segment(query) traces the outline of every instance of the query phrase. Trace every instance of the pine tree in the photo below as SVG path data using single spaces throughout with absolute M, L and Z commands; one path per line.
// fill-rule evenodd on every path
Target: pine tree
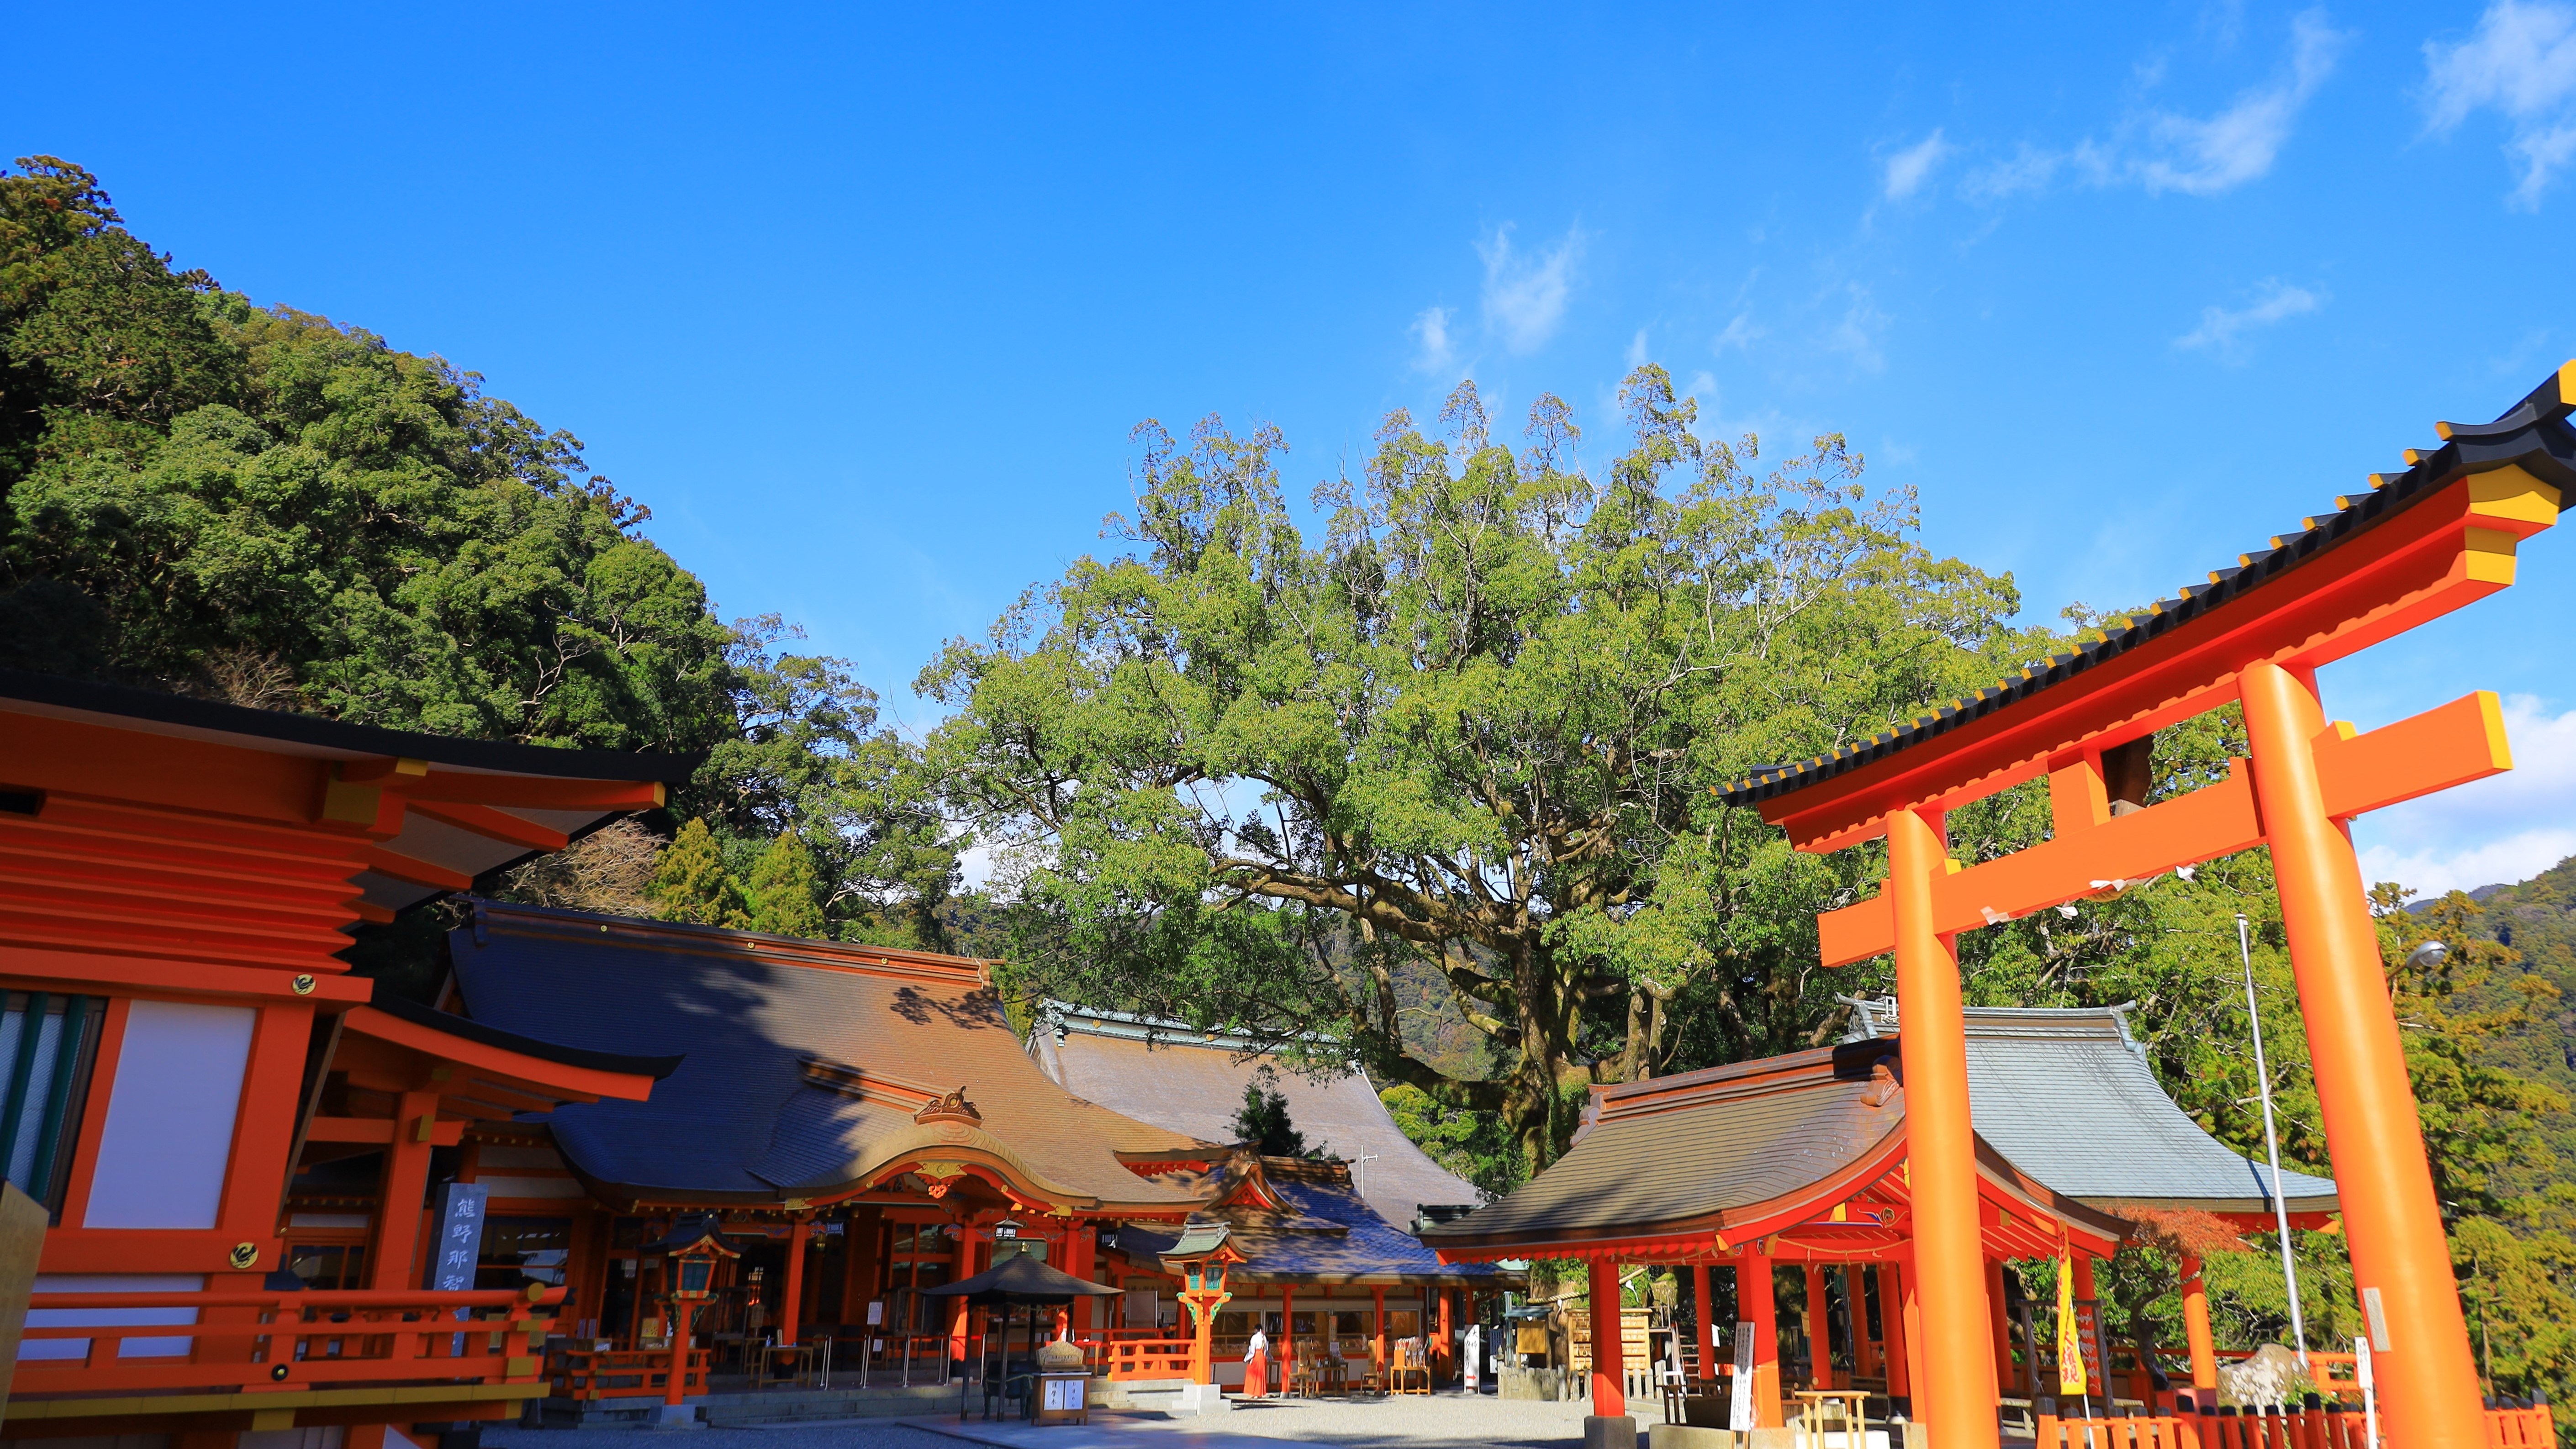
M 812 853 L 793 831 L 783 831 L 755 863 L 748 883 L 749 929 L 773 934 L 819 939 L 828 936 L 819 898 L 818 874 Z
M 1261 1153 L 1268 1156 L 1305 1157 L 1311 1153 L 1302 1133 L 1291 1122 L 1286 1097 L 1278 1088 L 1275 1070 L 1265 1064 L 1247 1084 L 1244 1105 L 1234 1121 L 1239 1140 L 1256 1145 Z
M 725 866 L 719 845 L 703 819 L 691 819 L 663 852 L 648 894 L 662 919 L 739 929 L 748 925 L 743 888 Z

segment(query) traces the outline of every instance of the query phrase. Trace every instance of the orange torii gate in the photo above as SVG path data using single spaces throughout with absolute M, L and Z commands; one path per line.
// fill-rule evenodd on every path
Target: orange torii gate
M 1995 1370 L 1982 1266 L 1955 935 L 2256 845 L 2269 845 L 2354 1267 L 2393 1443 L 2408 1449 L 2484 1449 L 2481 1401 L 2419 1124 L 2348 822 L 2355 815 L 2510 768 L 2497 697 L 2483 692 L 2363 735 L 2323 714 L 2313 671 L 2511 584 L 2518 541 L 2552 525 L 2576 475 L 2576 362 L 2569 363 L 2491 425 L 2437 424 L 2443 444 L 2285 536 L 2090 643 L 1852 749 L 1759 772 L 1726 793 L 1787 830 L 1796 848 L 1825 853 L 1886 836 L 1890 876 L 1878 897 L 1819 917 L 1825 965 L 1894 954 L 1913 1157 L 1916 1258 L 1927 1369 L 1915 1392 L 1938 1449 L 1990 1449 L 1998 1443 Z M 2231 702 L 2242 702 L 2251 755 L 2215 785 L 2150 805 L 2148 764 L 2153 732 Z M 1945 810 L 2044 776 L 2052 804 L 2052 839 L 2008 857 L 1968 866 L 1947 856 Z

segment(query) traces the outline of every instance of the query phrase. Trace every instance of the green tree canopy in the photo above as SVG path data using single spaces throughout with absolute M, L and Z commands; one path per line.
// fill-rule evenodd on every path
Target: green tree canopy
M 1147 423 L 1137 515 L 1110 523 L 1134 553 L 1077 562 L 1055 586 L 1005 616 L 986 645 L 953 644 L 918 687 L 956 713 L 933 737 L 930 757 L 954 807 L 1013 854 L 1029 987 L 1247 1031 L 1282 1044 L 1327 1025 L 1379 1073 L 1450 1107 L 1502 1114 L 1528 1162 L 1543 1161 L 1572 1126 L 1567 1093 L 1660 1070 L 1674 1055 L 1671 1008 L 1688 997 L 1739 1055 L 1817 1039 L 1812 916 L 1855 884 L 1860 863 L 1798 856 L 1755 816 L 1720 804 L 1712 788 L 1758 764 L 1817 753 L 1996 674 L 2013 649 L 2011 583 L 1920 548 L 1910 496 L 1868 494 L 1859 457 L 1833 436 L 1766 476 L 1754 473 L 1755 445 L 1707 442 L 1661 368 L 1641 367 L 1623 389 L 1633 442 L 1596 478 L 1576 462 L 1577 432 L 1562 402 L 1540 398 L 1519 451 L 1495 442 L 1472 383 L 1455 391 L 1436 442 L 1396 413 L 1362 479 L 1317 490 L 1331 517 L 1321 540 L 1302 535 L 1282 497 L 1275 430 L 1235 437 L 1211 419 L 1185 448 Z M 1399 970 L 1436 971 L 1453 1008 L 1491 1043 L 1503 1070 L 1479 1079 L 1435 1066 L 1411 1045 L 1397 1007 Z

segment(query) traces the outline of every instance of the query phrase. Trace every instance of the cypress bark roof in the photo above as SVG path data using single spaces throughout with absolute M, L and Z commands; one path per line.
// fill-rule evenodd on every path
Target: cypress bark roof
M 841 1195 L 914 1157 L 975 1161 L 1012 1179 L 1015 1191 L 1080 1210 L 1180 1217 L 1204 1194 L 1141 1176 L 1128 1165 L 1194 1155 L 1222 1157 L 1222 1149 L 1079 1100 L 1045 1077 L 1023 1051 L 978 960 L 485 902 L 449 937 L 457 984 L 470 1017 L 497 1027 L 588 1050 L 682 1057 L 648 1102 L 604 1102 L 563 1107 L 550 1121 L 566 1162 L 606 1201 L 684 1205 L 755 1204 Z

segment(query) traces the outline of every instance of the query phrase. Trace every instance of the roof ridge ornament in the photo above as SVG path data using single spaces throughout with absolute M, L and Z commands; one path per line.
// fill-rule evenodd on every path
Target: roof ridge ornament
M 980 1128 L 983 1119 L 981 1113 L 967 1098 L 965 1088 L 961 1085 L 921 1107 L 914 1114 L 915 1123 L 927 1126 L 942 1123 L 953 1123 Z

